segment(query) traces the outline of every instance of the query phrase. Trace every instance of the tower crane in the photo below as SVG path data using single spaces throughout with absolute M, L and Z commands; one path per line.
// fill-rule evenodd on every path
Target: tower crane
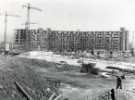
M 34 7 L 29 4 L 31 3 L 26 4 L 28 5 L 22 5 L 24 6 L 22 7 L 27 9 L 27 20 L 25 24 L 26 25 L 26 29 L 30 30 L 28 29 L 30 29 L 30 24 L 33 24 L 31 23 L 30 22 L 30 10 L 42 11 L 40 8 Z
M 29 32 L 30 28 L 30 24 L 33 24 L 31 23 L 30 22 L 30 10 L 34 10 L 42 12 L 40 11 L 43 11 L 39 8 L 31 6 L 29 2 L 27 5 L 22 5 L 24 6 L 22 7 L 27 9 L 27 19 L 25 24 L 26 34 L 26 48 L 27 50 L 31 49 L 30 40 L 30 36 Z
M 8 17 L 21 17 L 17 15 L 8 14 L 6 11 L 4 15 L 5 16 L 4 21 L 4 49 L 6 52 L 6 48 L 7 38 L 7 29 L 8 21 Z

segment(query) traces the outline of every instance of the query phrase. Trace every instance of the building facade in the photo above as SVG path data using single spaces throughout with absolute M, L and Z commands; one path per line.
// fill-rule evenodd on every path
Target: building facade
M 61 31 L 48 29 L 46 30 L 41 29 L 35 30 L 31 30 L 28 32 L 27 33 L 24 29 L 20 29 L 16 30 L 16 34 L 15 43 L 16 44 L 22 48 L 24 49 L 28 43 L 29 41 L 29 48 L 33 50 L 39 48 L 44 50 L 45 49 L 57 51 L 76 51 L 81 50 L 81 51 L 97 49 L 99 50 L 99 49 L 111 51 L 124 51 L 128 49 L 128 31 L 123 28 L 120 28 L 120 30 L 114 31 Z M 28 34 L 30 35 L 25 35 Z

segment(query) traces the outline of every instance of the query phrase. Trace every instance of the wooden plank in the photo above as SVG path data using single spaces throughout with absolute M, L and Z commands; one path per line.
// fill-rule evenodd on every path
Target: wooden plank
M 26 100 L 34 100 L 32 98 L 23 88 L 18 82 L 15 82 L 15 84 L 20 92 L 28 99 Z

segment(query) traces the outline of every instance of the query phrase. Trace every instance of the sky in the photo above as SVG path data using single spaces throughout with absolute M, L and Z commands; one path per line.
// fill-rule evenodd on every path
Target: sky
M 31 6 L 38 7 L 43 10 L 42 11 L 42 12 L 31 10 L 31 22 L 36 23 L 38 24 L 32 25 L 31 24 L 31 28 L 36 28 L 40 27 L 45 28 L 43 29 L 50 28 L 56 30 L 87 30 L 85 31 L 94 30 L 119 30 L 120 27 L 125 27 L 129 32 L 129 40 L 133 42 L 133 34 L 135 30 L 135 0 L 0 0 L 0 41 L 4 40 L 3 39 L 4 27 L 4 14 L 6 10 L 9 14 L 15 15 L 19 15 L 20 17 L 19 18 L 13 17 L 8 17 L 8 34 L 9 41 L 13 38 L 14 34 L 14 30 L 17 28 L 24 28 L 24 24 L 26 20 L 26 9 L 21 6 L 30 2 Z

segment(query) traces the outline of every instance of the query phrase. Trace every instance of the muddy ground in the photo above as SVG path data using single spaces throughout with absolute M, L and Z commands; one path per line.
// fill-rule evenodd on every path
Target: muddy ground
M 70 66 L 65 64 L 61 65 L 59 65 L 55 63 L 47 62 L 42 60 L 28 59 L 16 57 L 6 56 L 8 57 L 0 56 L 0 100 L 26 100 L 26 97 L 20 92 L 15 83 L 16 82 L 18 82 L 31 97 L 34 100 L 40 100 L 45 99 L 43 100 L 48 100 L 48 98 L 46 98 L 47 93 L 46 91 L 48 87 L 51 89 L 52 93 L 62 94 L 66 97 L 67 97 L 71 100 L 77 100 L 77 98 L 75 97 L 81 98 L 86 95 L 90 95 L 94 92 L 97 95 L 100 91 L 100 93 L 110 89 L 116 87 L 116 78 L 114 77 L 108 78 L 104 78 L 102 77 L 89 74 L 81 74 L 80 71 L 80 67 Z M 132 92 L 134 92 L 135 86 L 135 76 L 133 75 L 129 75 L 131 76 L 127 76 L 126 80 L 123 80 L 123 89 L 126 90 L 132 90 Z M 60 81 L 61 85 L 57 87 L 56 87 L 52 81 L 50 84 L 50 80 L 53 81 Z M 130 98 L 129 100 L 135 100 Z
M 52 85 L 46 80 L 40 77 L 40 75 L 34 71 L 31 67 L 32 66 L 33 66 L 30 60 L 30 63 L 29 63 L 22 59 L 15 58 L 7 56 L 8 57 L 0 56 L 0 100 L 26 100 L 27 98 L 23 94 L 18 88 L 16 84 L 16 82 L 27 92 L 32 99 L 33 100 L 41 100 L 43 97 L 45 100 L 46 94 L 47 96 L 46 91 L 47 88 L 51 88 L 52 92 L 57 92 L 58 89 Z

